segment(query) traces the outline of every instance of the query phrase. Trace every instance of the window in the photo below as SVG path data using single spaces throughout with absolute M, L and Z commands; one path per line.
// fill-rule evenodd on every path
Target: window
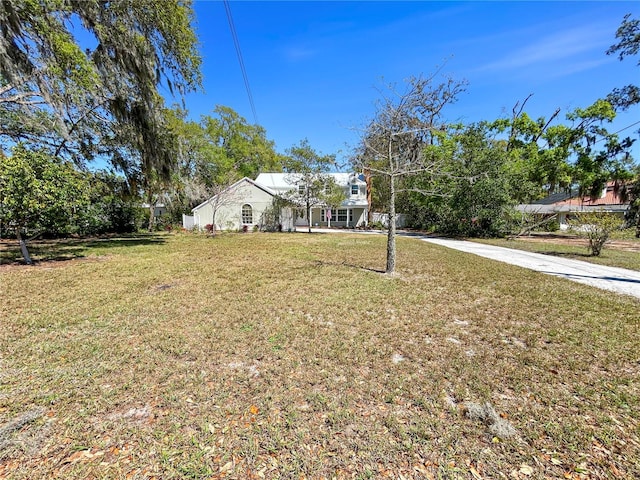
M 327 211 L 328 213 L 329 209 L 322 209 L 321 212 L 321 221 L 324 222 L 328 220 L 326 213 Z M 336 210 L 334 209 L 335 210 L 331 210 L 331 220 L 334 220 L 334 222 L 337 218 L 336 214 Z
M 303 195 L 305 192 L 305 185 L 303 184 L 299 184 L 298 187 L 298 194 Z
M 347 220 L 347 210 L 345 209 L 339 209 L 337 212 L 337 219 L 335 219 L 339 222 L 346 222 Z
M 253 224 L 253 220 L 252 209 L 251 205 L 245 203 L 242 207 L 242 224 Z
M 358 195 L 359 193 L 359 186 L 356 184 L 352 184 L 351 187 L 351 195 Z

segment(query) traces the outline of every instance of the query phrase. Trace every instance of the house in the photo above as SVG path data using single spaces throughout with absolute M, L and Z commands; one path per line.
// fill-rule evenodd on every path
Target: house
M 192 216 L 183 215 L 183 226 L 188 229 L 204 229 L 208 225 L 215 225 L 216 230 L 239 230 L 245 227 L 251 228 L 255 226 L 262 227 L 265 222 L 265 212 L 272 206 L 276 193 L 268 188 L 248 178 L 244 177 L 192 209 Z M 291 228 L 293 224 L 286 226 Z
M 293 190 L 305 188 L 295 173 L 262 173 L 254 180 L 245 177 L 194 208 L 191 216 L 183 215 L 183 227 L 190 228 L 204 229 L 206 225 L 215 224 L 217 230 L 239 230 L 245 228 L 264 228 L 267 223 L 267 216 L 275 199 Z M 346 198 L 338 208 L 332 210 L 330 215 L 326 206 L 316 206 L 311 209 L 311 226 L 323 226 L 354 227 L 366 224 L 367 214 L 366 184 L 362 175 L 346 173 L 327 173 L 345 192 Z M 280 209 L 278 223 L 283 230 L 294 230 L 298 227 L 309 226 L 309 221 L 302 206 L 298 208 L 287 207 Z
M 569 192 L 556 193 L 530 204 L 517 205 L 516 209 L 521 212 L 532 214 L 540 219 L 556 215 L 561 230 L 567 230 L 570 226 L 569 222 L 577 213 L 590 212 L 604 212 L 616 214 L 623 219 L 625 214 L 629 207 L 629 201 L 622 198 L 620 194 L 620 189 L 616 182 L 609 181 L 598 198 L 587 196 L 580 197 L 576 189 Z
M 312 226 L 323 226 L 344 227 L 348 228 L 366 225 L 368 205 L 366 195 L 366 183 L 363 175 L 352 173 L 329 173 L 325 175 L 332 178 L 338 186 L 344 190 L 346 198 L 337 209 L 332 209 L 330 215 L 327 208 L 323 206 L 316 206 L 311 208 L 311 220 L 307 219 L 305 209 L 300 206 L 295 216 L 295 227 Z M 305 188 L 300 176 L 294 173 L 261 173 L 256 179 L 256 183 L 263 185 L 278 194 L 282 195 L 294 189 L 301 191 Z

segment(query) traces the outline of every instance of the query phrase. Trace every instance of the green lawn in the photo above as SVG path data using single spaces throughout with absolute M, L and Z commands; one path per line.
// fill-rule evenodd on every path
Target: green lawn
M 640 478 L 639 374 L 640 301 L 406 238 L 398 238 L 398 276 L 384 276 L 385 237 L 381 236 L 313 234 L 229 234 L 216 237 L 176 234 L 56 244 L 55 260 L 32 267 L 9 265 L 0 266 L 0 478 L 159 478 L 308 478 Z M 499 415 L 477 415 L 488 402 Z M 51 246 L 41 245 L 44 258 Z
M 528 236 L 514 239 L 474 239 L 474 241 L 515 249 L 586 261 L 591 263 L 640 271 L 640 241 L 625 238 L 622 246 L 619 242 L 612 245 L 606 245 L 600 256 L 590 256 L 587 246 L 587 240 L 566 236 L 576 244 L 569 245 L 564 243 L 565 239 L 560 236 L 555 240 L 551 239 L 545 242 L 531 240 Z

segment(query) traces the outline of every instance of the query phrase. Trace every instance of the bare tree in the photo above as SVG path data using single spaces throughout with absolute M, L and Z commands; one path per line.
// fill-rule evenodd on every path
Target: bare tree
M 215 236 L 217 232 L 216 220 L 220 221 L 216 217 L 223 208 L 238 202 L 241 196 L 234 185 L 216 185 L 210 191 L 214 195 L 208 200 L 212 210 L 212 218 L 211 222 L 212 228 L 211 234 Z
M 219 227 L 216 222 L 220 221 L 218 215 L 222 209 L 238 202 L 242 197 L 241 193 L 237 189 L 239 181 L 233 182 L 230 179 L 220 183 L 213 183 L 206 185 L 197 179 L 186 179 L 183 185 L 185 196 L 192 200 L 196 199 L 205 201 L 211 207 L 211 233 L 215 236 Z
M 380 92 L 382 97 L 378 102 L 376 114 L 363 132 L 359 154 L 355 156 L 354 164 L 358 169 L 369 172 L 373 176 L 384 177 L 388 182 L 389 191 L 388 206 L 388 229 L 386 274 L 395 273 L 396 257 L 396 195 L 404 189 L 398 185 L 402 178 L 419 174 L 438 176 L 443 174 L 438 155 L 432 155 L 433 147 L 437 147 L 439 135 L 447 129 L 442 117 L 444 107 L 455 102 L 458 95 L 465 90 L 466 83 L 447 78 L 440 83 L 436 82 L 437 72 L 428 77 L 413 77 L 408 80 L 403 91 L 398 91 L 394 85 L 388 85 L 385 91 Z M 412 188 L 410 190 L 426 194 L 438 194 L 438 192 Z

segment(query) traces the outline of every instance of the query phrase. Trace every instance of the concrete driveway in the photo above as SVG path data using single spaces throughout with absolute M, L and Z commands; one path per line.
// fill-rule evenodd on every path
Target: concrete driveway
M 640 272 L 626 269 L 598 265 L 582 261 L 483 244 L 467 241 L 427 237 L 421 236 L 421 240 L 430 243 L 515 265 L 603 289 L 640 298 Z
M 543 273 L 556 276 L 605 290 L 640 298 L 640 272 L 626 269 L 598 265 L 582 261 L 483 244 L 469 241 L 430 237 L 421 234 L 398 231 L 398 235 L 417 239 L 434 244 L 533 270 Z M 386 232 L 373 230 L 369 231 L 313 228 L 312 231 L 320 233 L 339 233 L 386 234 Z

